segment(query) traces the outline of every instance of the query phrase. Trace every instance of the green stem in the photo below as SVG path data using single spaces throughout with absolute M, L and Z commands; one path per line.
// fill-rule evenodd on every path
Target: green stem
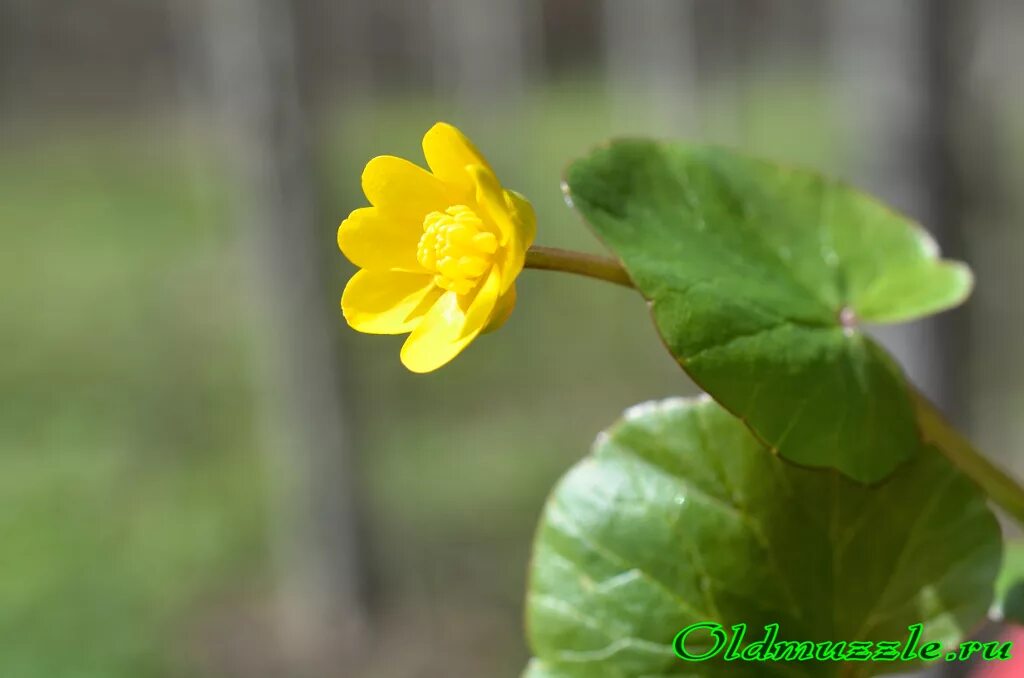
M 603 280 L 627 287 L 633 288 L 634 286 L 626 271 L 618 261 L 607 257 L 553 248 L 533 246 L 526 252 L 525 268 L 561 271 Z
M 1005 511 L 1019 523 L 1024 525 L 1024 488 L 1011 476 L 991 462 L 973 447 L 969 441 L 950 425 L 938 410 L 924 395 L 915 391 L 914 396 L 918 414 L 918 419 L 925 441 L 932 443 L 961 471 L 982 488 L 993 502 Z

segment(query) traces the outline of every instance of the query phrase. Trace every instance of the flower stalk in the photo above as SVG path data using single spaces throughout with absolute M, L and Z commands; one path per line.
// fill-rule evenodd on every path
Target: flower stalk
M 525 268 L 566 272 L 606 281 L 634 289 L 632 280 L 619 262 L 608 257 L 554 248 L 533 246 L 526 251 Z

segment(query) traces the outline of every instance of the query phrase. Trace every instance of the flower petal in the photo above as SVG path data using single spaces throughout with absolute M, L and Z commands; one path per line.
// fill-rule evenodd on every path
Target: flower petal
M 491 319 L 486 327 L 484 328 L 483 333 L 490 333 L 498 329 L 503 326 L 510 316 L 514 308 L 516 301 L 516 289 L 513 285 L 499 298 L 492 313 Z
M 457 128 L 447 123 L 437 122 L 423 137 L 422 144 L 424 155 L 433 174 L 442 180 L 454 184 L 464 191 L 472 193 L 474 189 L 473 180 L 466 168 L 473 165 L 491 169 L 487 161 L 469 139 Z
M 406 341 L 401 350 L 401 360 L 409 370 L 419 373 L 430 372 L 446 364 L 462 351 L 483 329 L 490 319 L 499 296 L 500 274 L 493 268 L 486 281 L 465 310 L 460 303 L 460 298 L 453 292 L 446 292 L 423 317 Z
M 515 234 L 503 251 L 499 264 L 502 271 L 502 293 L 511 289 L 514 282 L 523 269 L 525 261 L 526 252 L 533 242 L 536 231 L 536 217 L 532 205 L 524 198 L 517 193 L 505 190 L 504 194 L 515 229 Z
M 398 214 L 386 214 L 377 207 L 355 209 L 340 225 L 337 236 L 339 248 L 350 261 L 361 268 L 382 271 L 388 270 L 427 273 L 417 259 L 417 247 L 423 232 L 422 222 L 417 222 L 414 217 Z
M 434 210 L 443 210 L 452 204 L 453 193 L 444 183 L 425 170 L 407 160 L 392 156 L 377 156 L 368 162 L 362 174 L 362 187 L 365 195 L 372 205 L 384 208 L 392 212 L 423 216 Z
M 374 334 L 399 334 L 412 331 L 443 291 L 436 287 L 431 275 L 385 271 L 360 270 L 349 280 L 342 295 L 341 306 L 345 319 L 354 330 Z
M 505 197 L 510 210 L 512 219 L 516 227 L 518 235 L 523 244 L 524 250 L 529 248 L 533 243 L 536 235 L 536 227 L 537 223 L 535 211 L 531 203 L 517 191 L 505 190 Z
M 507 245 L 510 239 L 515 236 L 515 226 L 512 221 L 501 184 L 489 168 L 478 165 L 472 165 L 467 168 L 474 180 L 476 200 L 479 207 L 485 210 L 490 222 L 494 223 L 499 231 L 499 241 L 501 246 Z
M 532 243 L 536 229 L 536 217 L 531 204 L 517 193 L 503 190 L 494 174 L 484 167 L 474 166 L 470 168 L 477 186 L 477 202 L 486 212 L 491 221 L 497 225 L 503 250 L 500 255 L 499 263 L 502 273 L 502 293 L 506 292 L 512 285 L 523 268 L 526 251 Z

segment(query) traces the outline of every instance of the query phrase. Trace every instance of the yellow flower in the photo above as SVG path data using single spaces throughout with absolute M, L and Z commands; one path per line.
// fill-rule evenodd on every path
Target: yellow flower
M 430 372 L 449 362 L 479 334 L 497 329 L 507 319 L 515 304 L 515 279 L 523 268 L 525 253 L 534 239 L 536 224 L 533 208 L 525 198 L 502 187 L 488 163 L 467 138 L 452 125 L 437 122 L 424 136 L 422 145 L 430 173 L 405 159 L 381 155 L 370 160 L 362 175 L 362 189 L 372 206 L 354 210 L 338 229 L 338 244 L 345 256 L 361 269 L 347 283 L 340 303 L 348 325 L 361 332 L 377 334 L 409 334 L 401 350 L 401 362 L 413 372 Z

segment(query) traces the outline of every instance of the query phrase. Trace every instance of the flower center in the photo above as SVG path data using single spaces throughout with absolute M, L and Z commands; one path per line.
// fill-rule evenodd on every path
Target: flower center
M 422 235 L 417 246 L 417 259 L 422 266 L 434 274 L 434 282 L 440 287 L 460 295 L 469 293 L 493 262 L 492 255 L 498 250 L 498 243 L 494 234 L 486 230 L 480 217 L 466 205 L 453 205 L 443 212 L 433 211 L 424 218 Z

